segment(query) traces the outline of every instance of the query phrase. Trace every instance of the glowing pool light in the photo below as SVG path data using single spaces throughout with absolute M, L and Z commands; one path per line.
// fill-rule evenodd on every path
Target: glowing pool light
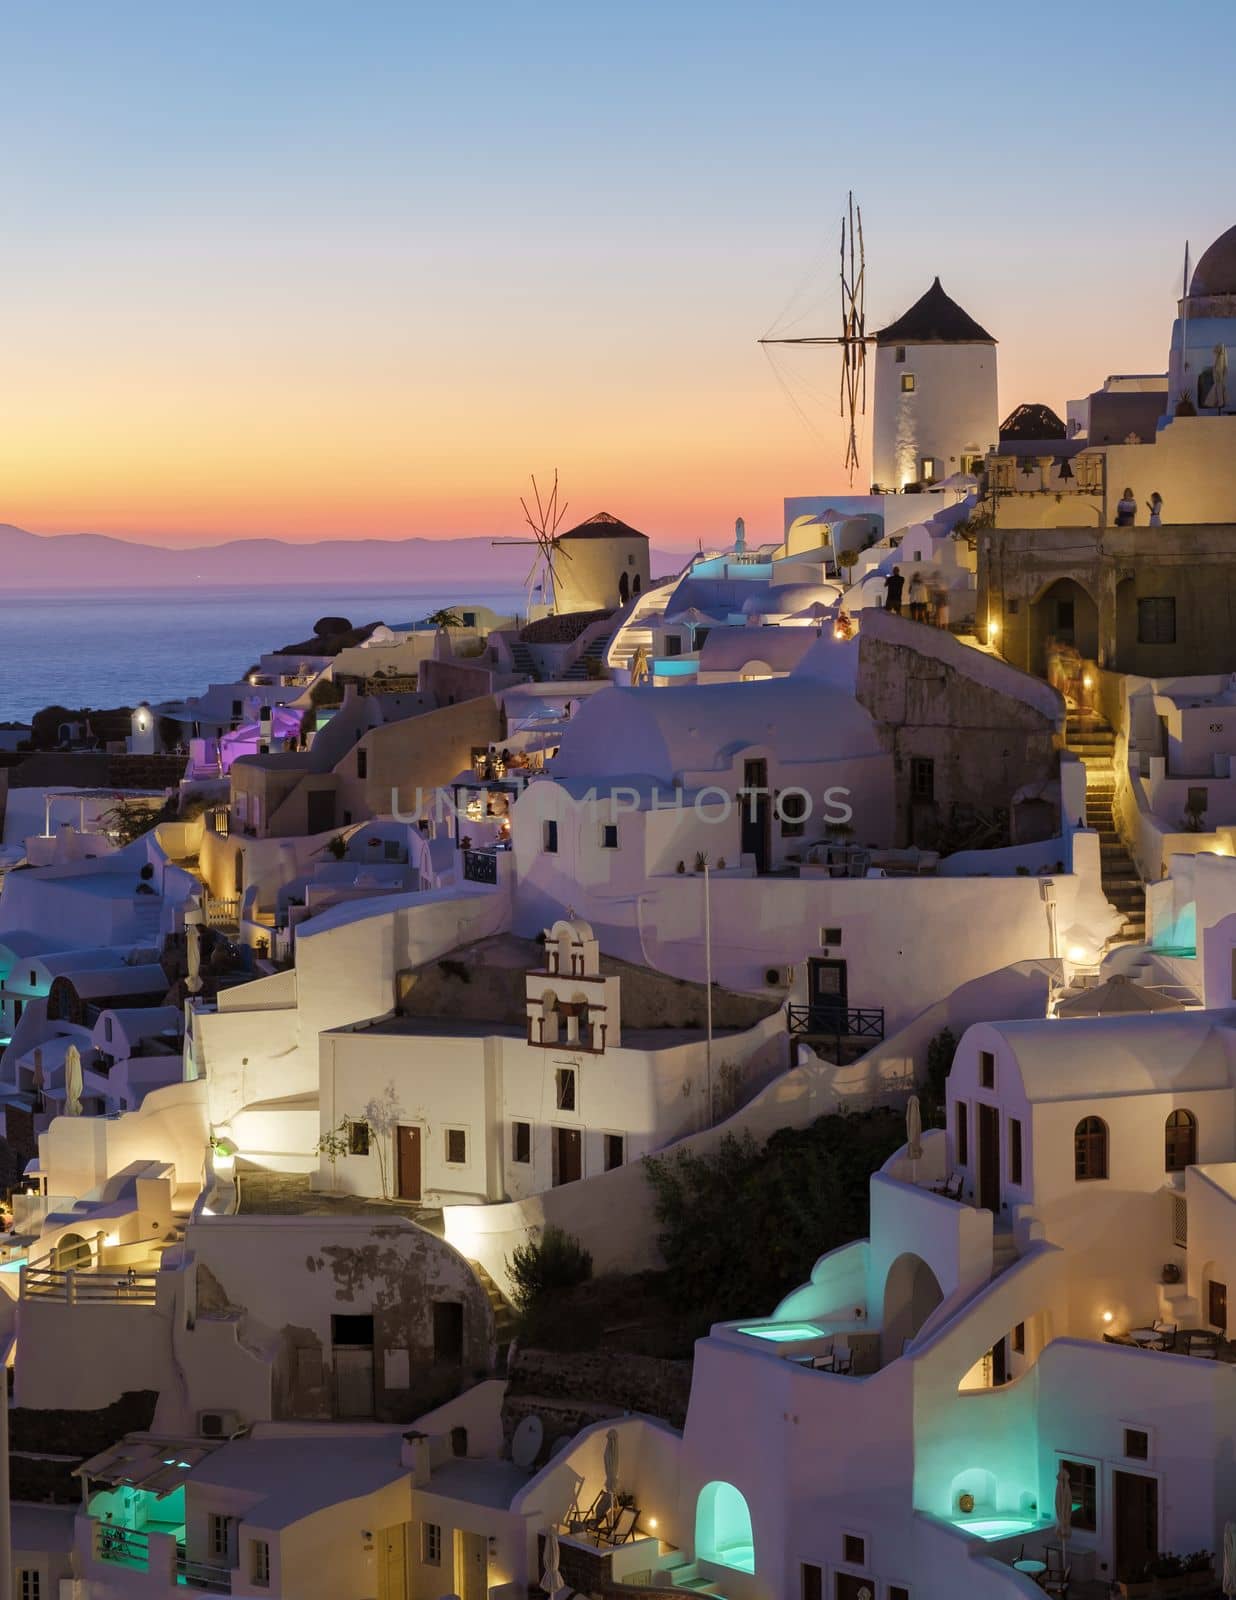
M 972 1518 L 963 1516 L 952 1519 L 954 1526 L 985 1541 L 993 1541 L 1025 1534 L 1034 1530 L 1038 1525 L 1034 1518 L 1003 1517 Z

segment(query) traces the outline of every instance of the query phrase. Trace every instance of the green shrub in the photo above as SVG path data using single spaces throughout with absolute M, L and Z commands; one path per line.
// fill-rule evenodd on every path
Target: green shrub
M 956 1037 L 946 1026 L 932 1038 L 927 1046 L 926 1077 L 920 1096 L 924 1127 L 944 1127 L 946 1108 L 946 1085 L 958 1044 Z
M 512 1301 L 522 1320 L 535 1319 L 556 1292 L 573 1288 L 592 1276 L 592 1256 L 574 1236 L 553 1225 L 548 1225 L 540 1237 L 516 1248 L 508 1264 L 508 1272 L 513 1284 Z

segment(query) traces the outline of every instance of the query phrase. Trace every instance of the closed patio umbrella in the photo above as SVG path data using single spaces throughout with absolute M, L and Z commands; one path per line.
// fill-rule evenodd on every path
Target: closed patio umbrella
M 616 1429 L 610 1428 L 607 1432 L 603 1460 L 605 1479 L 605 1515 L 612 1520 L 617 1510 L 618 1497 L 619 1437 Z
M 913 1177 L 917 1180 L 917 1164 L 922 1155 L 922 1118 L 919 1097 L 915 1094 L 911 1094 L 906 1104 L 905 1119 L 907 1148 L 906 1153 L 913 1166 Z
M 1054 1510 L 1057 1530 L 1060 1536 L 1062 1544 L 1066 1545 L 1071 1532 L 1072 1505 L 1073 1501 L 1071 1482 L 1067 1466 L 1062 1461 L 1057 1476 L 1054 1500 Z
M 1223 1545 L 1222 1590 L 1226 1596 L 1236 1595 L 1236 1523 L 1228 1522 L 1224 1526 Z
M 75 1044 L 71 1044 L 66 1052 L 64 1071 L 65 1095 L 64 1112 L 70 1116 L 80 1116 L 82 1112 L 81 1096 L 83 1087 L 82 1061 L 79 1049 Z
M 544 1544 L 544 1568 L 541 1580 L 541 1588 L 546 1595 L 553 1596 L 564 1587 L 562 1576 L 559 1567 L 560 1559 L 559 1540 L 556 1528 L 551 1527 L 546 1534 Z

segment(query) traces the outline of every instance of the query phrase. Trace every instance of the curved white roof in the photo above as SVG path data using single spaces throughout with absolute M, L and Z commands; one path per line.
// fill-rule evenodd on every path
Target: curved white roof
M 1236 1011 L 1145 1014 L 1078 1019 L 1008 1021 L 989 1025 L 1005 1042 L 1019 1067 L 1027 1099 L 1033 1103 L 1230 1088 L 1236 1081 Z
M 685 772 L 728 771 L 736 754 L 749 746 L 770 749 L 782 762 L 817 762 L 883 754 L 873 720 L 849 693 L 817 677 L 796 676 L 758 682 L 654 688 L 613 688 L 586 701 L 566 730 L 549 775 L 555 778 L 599 779 L 634 773 L 672 782 Z M 752 656 L 759 656 L 758 642 L 752 641 Z

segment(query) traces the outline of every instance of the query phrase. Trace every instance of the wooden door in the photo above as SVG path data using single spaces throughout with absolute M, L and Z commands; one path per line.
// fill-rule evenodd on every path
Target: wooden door
M 336 810 L 336 799 L 334 790 L 309 790 L 306 796 L 306 811 L 307 833 L 313 834 L 329 830 L 335 826 Z
M 398 1525 L 378 1531 L 376 1541 L 378 1568 L 378 1600 L 407 1600 L 406 1563 L 406 1543 L 407 1525 Z
M 1208 1280 L 1208 1319 L 1211 1325 L 1226 1335 L 1227 1323 L 1227 1289 L 1224 1283 L 1214 1280 Z
M 1157 1555 L 1158 1529 L 1157 1480 L 1142 1475 L 1118 1471 L 1114 1475 L 1114 1495 L 1115 1567 L 1117 1580 L 1128 1581 L 1140 1576 L 1147 1561 Z
M 741 808 L 741 853 L 754 855 L 757 874 L 766 873 L 770 864 L 771 828 L 771 796 L 766 792 L 768 783 L 767 761 L 761 759 L 747 760 L 744 765 L 744 792 L 738 797 Z
M 486 1535 L 457 1530 L 455 1536 L 455 1588 L 460 1600 L 486 1600 L 488 1588 L 488 1541 Z
M 397 1129 L 397 1182 L 399 1198 L 420 1201 L 422 1197 L 421 1127 L 413 1125 L 399 1125 Z
M 820 1024 L 830 1027 L 836 1026 L 842 1031 L 848 1004 L 848 978 L 846 961 L 811 957 L 808 962 L 808 998 L 813 1026 Z
M 554 1131 L 554 1166 L 553 1181 L 555 1186 L 576 1181 L 582 1176 L 582 1134 L 578 1128 L 556 1127 Z
M 994 1213 L 999 1213 L 1001 1202 L 999 1116 L 998 1108 L 980 1102 L 977 1106 L 978 1119 L 979 1195 L 980 1206 Z

